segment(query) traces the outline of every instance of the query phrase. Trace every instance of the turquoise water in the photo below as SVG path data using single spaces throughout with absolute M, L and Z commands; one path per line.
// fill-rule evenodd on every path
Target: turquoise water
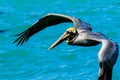
M 0 0 L 0 14 L 0 25 L 0 29 L 3 30 L 4 29 L 9 31 L 0 35 L 0 80 L 97 80 L 98 70 L 99 67 L 98 62 L 97 53 L 102 45 L 91 47 L 70 46 L 65 43 L 65 42 L 50 51 L 47 50 L 50 45 L 69 27 L 74 25 L 66 23 L 55 26 L 50 27 L 40 32 L 32 37 L 31 37 L 29 41 L 23 45 L 18 47 L 14 44 L 12 43 L 16 38 L 14 35 L 26 29 L 33 23 L 40 18 L 48 13 L 60 13 L 72 16 L 77 17 L 85 21 L 90 23 L 93 27 L 93 31 L 97 32 L 101 32 L 103 33 L 110 38 L 120 44 L 120 39 L 119 41 L 120 35 L 119 36 L 120 28 L 120 1 L 118 0 L 95 0 L 97 1 L 89 0 L 36 0 Z M 115 66 L 114 65 L 113 74 L 113 80 L 120 80 L 120 59 L 119 57 Z

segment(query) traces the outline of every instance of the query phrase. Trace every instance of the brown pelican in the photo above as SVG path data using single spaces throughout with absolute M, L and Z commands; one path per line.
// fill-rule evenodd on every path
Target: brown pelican
M 36 22 L 29 28 L 21 33 L 16 35 L 17 36 L 19 37 L 14 41 L 15 42 L 13 43 L 18 42 L 17 45 L 21 45 L 28 40 L 31 36 L 47 27 L 58 24 L 66 22 L 71 22 L 73 23 L 75 27 L 69 28 L 65 31 L 65 32 L 54 44 L 50 46 L 49 50 L 66 40 L 69 45 L 88 46 L 94 46 L 99 44 L 102 43 L 102 46 L 98 54 L 99 66 L 100 66 L 99 71 L 98 80 L 111 80 L 112 78 L 112 71 L 113 67 L 116 62 L 118 55 L 118 47 L 117 43 L 116 43 L 109 39 L 104 35 L 102 33 L 92 32 L 92 28 L 91 25 L 77 18 L 68 16 L 66 15 L 59 14 L 55 14 L 51 13 L 52 14 L 48 14 Z

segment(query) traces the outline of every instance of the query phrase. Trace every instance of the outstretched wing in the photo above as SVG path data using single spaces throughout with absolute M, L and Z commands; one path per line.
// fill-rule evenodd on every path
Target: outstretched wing
M 81 21 L 79 19 L 72 17 L 60 14 L 56 14 L 50 13 L 52 14 L 48 14 L 39 20 L 34 23 L 31 27 L 21 33 L 16 35 L 16 36 L 20 36 L 12 43 L 18 42 L 17 45 L 21 45 L 25 42 L 28 41 L 29 38 L 36 33 L 42 30 L 47 27 L 54 25 L 55 25 L 66 22 L 70 22 L 74 23 L 75 26 L 78 26 L 78 23 Z

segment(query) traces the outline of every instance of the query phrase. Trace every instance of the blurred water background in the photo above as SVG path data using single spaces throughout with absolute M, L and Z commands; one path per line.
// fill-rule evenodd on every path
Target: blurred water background
M 23 45 L 18 47 L 14 44 L 12 43 L 16 38 L 14 35 L 21 32 L 29 27 L 37 20 L 45 15 L 49 13 L 59 13 L 68 15 L 76 17 L 89 23 L 93 26 L 93 31 L 97 32 L 101 32 L 113 40 L 120 44 L 120 39 L 119 41 L 120 35 L 120 0 L 67 0 L 0 0 L 0 30 L 7 30 L 9 31 L 2 34 L 0 34 L 0 80 L 97 80 L 98 72 L 99 69 L 97 52 L 98 52 L 101 46 L 101 45 L 90 47 L 70 46 L 66 44 L 66 42 L 63 43 L 50 51 L 47 50 L 50 45 L 69 27 L 74 25 L 72 24 L 66 23 L 55 26 L 50 27 L 40 32 L 32 37 L 31 37 L 29 41 Z M 114 65 L 113 74 L 113 80 L 120 80 L 120 59 L 119 57 L 115 66 Z

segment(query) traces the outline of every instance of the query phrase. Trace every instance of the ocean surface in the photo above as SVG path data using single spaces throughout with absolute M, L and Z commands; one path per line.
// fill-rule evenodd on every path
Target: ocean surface
M 17 38 L 15 35 L 23 31 L 29 27 L 37 20 L 41 18 L 45 15 L 49 13 L 58 13 L 76 17 L 91 24 L 94 32 L 101 32 L 111 39 L 116 42 L 120 45 L 120 0 L 67 0 L 0 0 L 0 30 L 8 30 L 4 33 L 0 33 L 0 80 L 97 80 L 99 67 L 98 60 L 98 52 L 101 48 L 101 44 L 97 46 L 92 47 L 70 46 L 66 44 L 66 42 L 63 43 L 53 49 L 49 51 L 48 50 L 49 46 L 60 37 L 60 35 L 64 33 L 66 29 L 74 25 L 70 23 L 67 23 L 61 24 L 47 28 L 31 37 L 28 42 L 24 44 L 21 46 L 15 46 L 17 45 L 12 42 Z M 120 57 L 119 55 L 117 62 L 114 67 L 113 72 L 113 77 L 112 75 L 113 80 L 120 80 Z

